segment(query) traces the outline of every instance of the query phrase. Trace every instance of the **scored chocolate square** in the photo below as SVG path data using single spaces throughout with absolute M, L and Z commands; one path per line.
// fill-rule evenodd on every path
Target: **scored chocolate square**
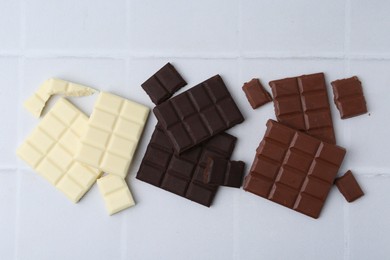
M 342 119 L 345 119 L 364 114 L 368 112 L 364 95 L 361 83 L 357 76 L 355 76 L 350 78 L 338 80 L 331 82 L 333 90 L 334 96 L 334 101 Z
M 267 129 L 263 139 L 256 151 L 256 155 L 249 175 L 245 177 L 244 186 L 245 190 L 307 215 L 314 218 L 318 218 L 339 169 L 344 158 L 346 151 L 344 148 L 321 141 L 306 134 L 283 125 L 270 119 L 267 123 Z
M 297 77 L 281 79 L 269 82 L 271 87 L 274 99 L 275 114 L 279 122 L 299 130 L 304 131 L 308 134 L 334 145 L 336 142 L 331 113 L 326 86 L 324 73 L 315 73 L 317 74 L 305 75 Z
M 137 174 L 136 178 L 143 181 L 171 192 L 208 207 L 211 205 L 217 190 L 218 186 L 203 183 L 203 174 L 209 157 L 229 159 L 235 146 L 236 141 L 236 137 L 225 133 L 221 133 L 213 137 L 194 148 L 179 155 L 175 154 L 169 139 L 161 128 L 157 124 Z
M 185 86 L 187 83 L 177 71 L 172 64 L 168 63 L 165 65 L 141 85 L 142 87 L 149 96 L 154 104 L 158 105 L 169 98 L 177 91 L 181 88 Z
M 213 136 L 230 128 L 237 124 L 241 123 L 244 119 L 221 77 L 216 75 L 177 96 L 170 99 L 154 108 L 154 112 L 162 128 L 172 142 L 174 150 L 178 153 L 180 153 L 191 148 Z

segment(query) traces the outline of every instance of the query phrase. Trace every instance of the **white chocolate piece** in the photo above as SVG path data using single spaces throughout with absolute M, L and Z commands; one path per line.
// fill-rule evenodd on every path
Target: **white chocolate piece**
M 127 184 L 124 179 L 120 177 L 115 175 L 109 174 L 98 179 L 97 183 L 100 192 L 104 199 L 106 208 L 110 215 L 114 214 L 125 209 L 135 205 L 133 198 Z
M 39 118 L 44 108 L 46 103 L 50 98 L 53 94 L 59 94 L 67 96 L 86 96 L 91 95 L 97 91 L 95 89 L 59 79 L 51 78 L 42 83 L 36 92 L 31 96 L 24 102 L 24 107 L 29 111 L 36 117 Z
M 76 159 L 83 163 L 87 164 L 104 172 L 116 175 L 125 178 L 127 173 L 140 138 L 149 113 L 149 108 L 140 104 L 106 92 L 101 92 L 96 102 L 91 116 L 89 119 L 87 129 L 81 140 L 81 144 L 77 153 Z
M 66 195 L 69 199 L 75 203 L 79 201 L 83 195 L 87 192 L 96 180 L 102 174 L 99 170 L 83 164 L 74 159 L 81 136 L 86 129 L 88 117 L 65 99 L 61 98 L 53 107 L 17 150 L 17 155 L 26 162 L 43 177 Z

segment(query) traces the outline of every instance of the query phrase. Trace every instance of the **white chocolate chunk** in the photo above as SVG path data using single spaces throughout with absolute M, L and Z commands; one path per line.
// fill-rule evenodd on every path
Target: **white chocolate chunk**
M 127 184 L 124 179 L 120 177 L 115 175 L 110 174 L 97 179 L 97 183 L 100 192 L 104 199 L 106 208 L 110 215 L 114 214 L 127 208 L 135 205 L 133 198 Z
M 95 104 L 94 109 L 87 125 L 87 129 L 81 139 L 81 144 L 77 153 L 76 159 L 83 163 L 87 164 L 104 172 L 116 175 L 125 178 L 126 176 L 139 140 L 143 131 L 149 112 L 149 108 L 137 103 L 106 92 L 101 92 Z
M 50 98 L 53 94 L 59 94 L 67 96 L 86 96 L 94 94 L 96 91 L 95 89 L 74 83 L 59 79 L 51 78 L 42 83 L 36 92 L 24 102 L 24 107 L 29 111 L 36 117 L 39 118 L 44 108 L 46 103 Z
M 76 203 L 86 193 L 101 174 L 99 170 L 83 164 L 74 159 L 81 135 L 85 132 L 88 119 L 88 117 L 66 100 L 61 98 L 53 107 L 17 150 L 17 154 L 21 159 L 25 161 L 43 177 L 67 196 L 72 201 Z

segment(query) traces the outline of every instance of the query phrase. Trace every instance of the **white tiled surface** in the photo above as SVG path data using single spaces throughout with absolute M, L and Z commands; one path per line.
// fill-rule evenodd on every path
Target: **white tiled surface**
M 0 0 L 0 107 L 3 119 L 0 134 L 0 259 L 260 259 L 388 259 L 390 255 L 389 193 L 390 183 L 390 166 L 388 152 L 389 104 L 390 66 L 389 1 L 346 0 L 336 1 L 300 0 L 288 3 L 282 0 L 156 1 L 119 0 L 115 1 L 100 1 Z M 15 157 L 15 149 L 38 122 L 22 109 L 22 101 L 34 91 L 42 81 L 50 77 L 60 77 L 121 95 L 151 106 L 151 102 L 139 85 L 167 61 L 171 61 L 191 86 L 217 73 L 222 75 L 246 118 L 246 122 L 228 131 L 240 137 L 233 158 L 245 161 L 249 167 L 268 118 L 274 118 L 272 103 L 254 111 L 250 107 L 241 89 L 242 83 L 258 76 L 265 86 L 272 79 L 321 71 L 325 71 L 328 81 L 357 74 L 362 80 L 370 114 L 341 121 L 337 109 L 332 105 L 338 143 L 349 150 L 341 171 L 353 169 L 367 196 L 351 204 L 346 203 L 337 190 L 333 188 L 320 218 L 315 220 L 240 190 L 221 188 L 213 206 L 208 209 L 134 179 L 135 175 L 156 121 L 154 117 L 150 118 L 130 171 L 128 182 L 137 203 L 135 207 L 110 217 L 106 213 L 96 186 L 75 206 Z M 96 96 L 70 99 L 85 112 L 90 113 Z

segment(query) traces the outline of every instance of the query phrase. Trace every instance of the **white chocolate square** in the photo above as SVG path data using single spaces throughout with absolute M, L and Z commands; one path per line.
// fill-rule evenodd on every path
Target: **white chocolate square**
M 53 107 L 18 149 L 17 152 L 18 156 L 25 161 L 43 177 L 67 196 L 72 201 L 76 203 L 86 193 L 101 174 L 98 170 L 83 164 L 74 159 L 81 136 L 86 129 L 88 117 L 79 110 L 68 101 L 61 97 Z
M 96 102 L 91 116 L 88 122 L 87 129 L 81 139 L 81 144 L 77 153 L 76 159 L 83 163 L 85 163 L 104 172 L 117 175 L 125 179 L 136 148 L 144 128 L 149 112 L 149 108 L 140 104 L 106 92 L 101 92 Z
M 114 214 L 127 208 L 135 205 L 133 198 L 127 184 L 124 179 L 120 177 L 115 175 L 110 174 L 97 179 L 97 183 L 100 192 L 104 199 L 106 208 L 110 215 Z

